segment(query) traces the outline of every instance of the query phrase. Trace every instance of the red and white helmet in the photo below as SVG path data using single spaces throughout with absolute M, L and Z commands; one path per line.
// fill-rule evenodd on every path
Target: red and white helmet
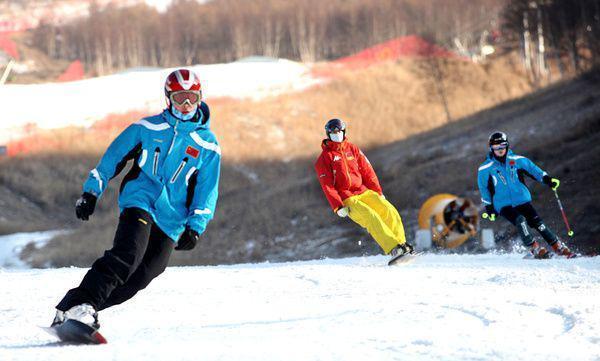
M 179 92 L 193 92 L 197 93 L 201 99 L 201 84 L 199 79 L 197 75 L 193 72 L 189 70 L 185 69 L 179 69 L 170 73 L 165 82 L 164 89 L 168 104 L 170 105 L 171 99 L 171 94 Z

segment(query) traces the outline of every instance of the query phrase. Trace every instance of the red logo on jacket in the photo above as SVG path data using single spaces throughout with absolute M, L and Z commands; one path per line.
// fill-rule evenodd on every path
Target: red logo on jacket
M 193 158 L 197 158 L 199 155 L 199 150 L 194 148 L 190 146 L 188 146 L 186 150 L 186 154 L 192 156 Z

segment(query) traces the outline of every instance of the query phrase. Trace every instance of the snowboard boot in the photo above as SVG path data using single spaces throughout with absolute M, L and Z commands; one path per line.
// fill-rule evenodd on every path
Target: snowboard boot
M 76 320 L 88 325 L 92 327 L 97 330 L 100 326 L 98 319 L 98 315 L 94 307 L 89 304 L 85 303 L 80 305 L 75 306 L 64 312 L 64 318 L 63 322 L 69 319 Z
M 65 319 L 64 316 L 64 312 L 57 309 L 55 317 L 50 327 L 54 327 L 59 325 L 63 323 Z
M 530 247 L 530 251 L 534 258 L 539 259 L 545 259 L 550 258 L 550 255 L 547 249 L 539 245 L 537 241 L 534 241 L 532 245 Z
M 405 254 L 409 254 L 414 253 L 414 249 L 413 246 L 406 242 L 404 244 L 400 244 L 391 250 L 390 254 L 391 258 L 389 262 L 392 263 L 397 259 L 405 255 Z
M 558 241 L 551 245 L 552 249 L 555 253 L 559 255 L 564 256 L 567 258 L 573 258 L 577 256 L 577 255 L 570 250 L 566 245 L 559 240 L 560 241 Z

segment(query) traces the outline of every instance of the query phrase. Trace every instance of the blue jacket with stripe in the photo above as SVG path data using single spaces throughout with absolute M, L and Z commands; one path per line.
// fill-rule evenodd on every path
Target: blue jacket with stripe
M 143 119 L 125 129 L 110 145 L 95 169 L 91 171 L 83 187 L 84 192 L 89 192 L 100 197 L 105 190 L 110 180 L 119 174 L 130 159 L 134 160 L 133 166 L 122 182 L 120 189 L 119 204 L 120 209 L 135 207 L 145 210 L 152 216 L 157 226 L 176 243 L 187 224 L 201 235 L 214 214 L 218 195 L 218 185 L 220 174 L 221 151 L 214 133 L 209 129 L 210 121 L 209 107 L 204 103 L 200 104 L 196 117 L 197 121 L 181 121 L 165 109 L 161 114 Z
M 529 190 L 525 183 L 525 175 L 540 182 L 547 173 L 542 170 L 529 159 L 515 154 L 509 150 L 504 164 L 498 160 L 490 153 L 486 160 L 480 166 L 478 172 L 478 185 L 482 198 L 482 202 L 486 205 L 492 204 L 498 213 L 503 208 L 509 206 L 515 207 L 526 203 L 531 202 L 532 198 Z

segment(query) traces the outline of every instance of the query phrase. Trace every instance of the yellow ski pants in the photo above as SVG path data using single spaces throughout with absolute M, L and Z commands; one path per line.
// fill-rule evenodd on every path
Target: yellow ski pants
M 399 244 L 404 244 L 406 241 L 403 224 L 400 215 L 394 206 L 378 193 L 371 190 L 368 190 L 362 194 L 350 197 L 343 201 L 344 205 L 349 208 L 349 217 L 356 223 L 366 229 L 384 251 L 386 255 Z

